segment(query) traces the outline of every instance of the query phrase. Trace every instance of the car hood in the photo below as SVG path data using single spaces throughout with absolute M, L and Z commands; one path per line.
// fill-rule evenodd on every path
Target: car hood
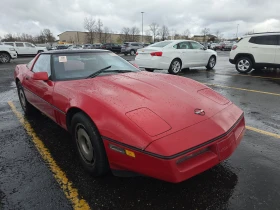
M 90 79 L 74 81 L 66 81 L 62 84 L 72 91 L 81 94 L 85 94 L 94 98 L 98 101 L 120 113 L 127 116 L 127 119 L 138 125 L 146 133 L 151 136 L 156 136 L 165 132 L 174 132 L 205 120 L 211 117 L 231 104 L 232 103 L 206 86 L 188 78 L 164 74 L 150 73 L 142 71 L 137 73 L 121 73 L 112 75 L 100 76 Z M 202 110 L 202 113 L 196 114 L 194 113 Z

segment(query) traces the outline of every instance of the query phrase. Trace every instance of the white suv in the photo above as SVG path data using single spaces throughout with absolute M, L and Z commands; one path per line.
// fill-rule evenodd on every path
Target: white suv
M 266 67 L 271 67 L 280 68 L 280 32 L 275 33 L 261 33 L 245 36 L 241 39 L 240 39 L 238 43 L 233 46 L 230 53 L 230 57 L 229 62 L 236 65 L 236 70 L 242 73 L 246 73 L 250 72 L 253 68 L 256 70 L 260 70 Z
M 4 45 L 3 43 L 0 43 L 0 63 L 9 63 L 11 59 L 13 59 L 17 58 L 17 54 L 14 48 L 8 45 Z
M 25 42 L 4 42 L 5 45 L 9 45 L 14 47 L 18 55 L 35 55 L 41 52 L 47 51 L 47 48 L 45 47 L 38 47 L 31 43 Z

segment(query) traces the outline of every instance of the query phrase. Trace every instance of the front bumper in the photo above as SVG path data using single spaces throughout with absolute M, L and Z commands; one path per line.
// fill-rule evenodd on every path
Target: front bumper
M 103 138 L 106 151 L 111 169 L 116 170 L 130 171 L 169 182 L 176 183 L 181 182 L 194 176 L 218 164 L 229 157 L 232 154 L 239 144 L 245 132 L 245 120 L 243 114 L 240 119 L 235 124 L 226 134 L 219 138 L 206 144 L 202 144 L 189 152 L 175 157 L 162 156 L 138 149 L 133 148 L 127 145 L 119 144 L 115 141 L 107 138 Z M 124 149 L 134 152 L 135 156 L 131 157 L 114 151 L 110 149 L 110 145 L 116 145 Z
M 16 51 L 10 51 L 9 53 L 11 57 L 11 59 L 16 59 L 17 58 L 17 54 Z

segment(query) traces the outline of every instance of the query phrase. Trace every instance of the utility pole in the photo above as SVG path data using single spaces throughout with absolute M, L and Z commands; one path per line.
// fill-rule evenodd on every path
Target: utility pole
M 237 24 L 237 29 L 236 36 L 238 39 L 238 30 L 239 24 Z
M 144 12 L 140 12 L 142 13 L 142 44 L 143 42 L 143 16 Z

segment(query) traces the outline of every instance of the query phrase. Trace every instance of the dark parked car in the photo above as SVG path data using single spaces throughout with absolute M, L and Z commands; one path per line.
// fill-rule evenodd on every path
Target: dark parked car
M 69 45 L 57 45 L 55 48 L 55 50 L 59 50 L 68 49 Z
M 121 51 L 121 46 L 117 44 L 111 43 L 106 43 L 102 45 L 101 48 L 102 49 L 110 50 L 111 51 L 116 53 L 120 53 Z

